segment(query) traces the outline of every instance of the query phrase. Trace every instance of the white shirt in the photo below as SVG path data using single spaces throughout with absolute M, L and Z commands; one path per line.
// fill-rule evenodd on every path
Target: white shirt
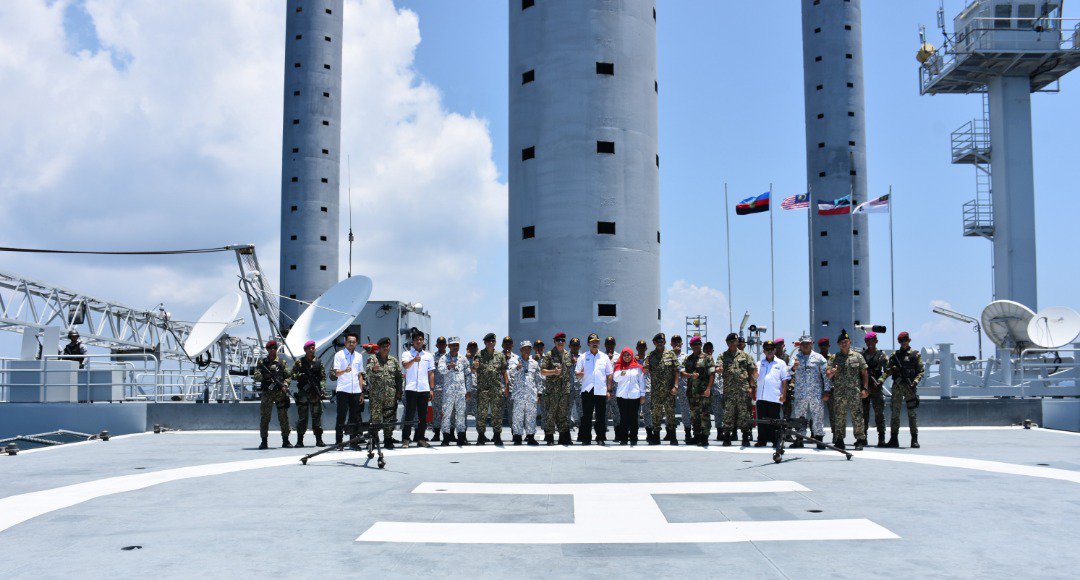
M 589 350 L 580 355 L 576 364 L 575 373 L 584 372 L 581 382 L 581 392 L 591 391 L 594 395 L 607 395 L 606 377 L 611 376 L 614 370 L 612 363 L 605 353 L 599 351 L 594 356 Z
M 336 371 L 350 370 L 337 378 L 336 391 L 357 394 L 362 392 L 359 376 L 363 367 L 363 360 L 360 352 L 356 351 L 350 352 L 346 349 L 342 349 L 335 354 L 333 362 L 333 370 Z
M 779 403 L 782 386 L 782 382 L 790 378 L 788 367 L 784 361 L 775 357 L 771 362 L 764 358 L 758 362 L 757 395 L 757 399 L 762 400 Z
M 637 399 L 644 396 L 645 392 L 645 376 L 642 368 L 634 368 L 614 371 L 613 378 L 616 385 L 616 397 L 626 399 Z
M 429 371 L 433 371 L 435 367 L 434 358 L 431 353 L 424 351 L 417 352 L 413 347 L 402 353 L 402 365 L 415 359 L 420 358 L 417 362 L 405 369 L 405 383 L 404 390 L 411 391 L 425 392 L 430 390 L 432 386 L 429 382 Z

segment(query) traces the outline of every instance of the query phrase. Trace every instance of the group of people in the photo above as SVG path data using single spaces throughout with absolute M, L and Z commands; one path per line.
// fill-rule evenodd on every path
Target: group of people
M 383 447 L 468 445 L 466 414 L 475 415 L 476 444 L 501 444 L 507 403 L 513 445 L 541 445 L 537 439 L 538 407 L 545 445 L 571 445 L 574 426 L 578 444 L 607 443 L 609 419 L 614 427 L 614 443 L 635 446 L 643 423 L 649 445 L 678 444 L 677 426 L 684 425 L 684 443 L 708 446 L 714 413 L 718 416 L 715 439 L 728 447 L 736 441 L 751 446 L 753 419 L 794 419 L 817 440 L 823 440 L 827 413 L 835 446 L 846 448 L 847 416 L 851 417 L 857 451 L 868 445 L 865 419 L 874 411 L 879 447 L 898 447 L 899 415 L 906 406 L 912 448 L 919 447 L 916 422 L 917 388 L 924 369 L 906 331 L 897 335 L 901 347 L 887 358 L 878 348 L 875 332 L 865 334 L 865 348 L 857 352 L 845 330 L 837 337 L 839 352 L 831 355 L 829 339 L 819 338 L 817 352 L 812 337 L 801 336 L 793 353 L 787 353 L 782 337 L 762 344 L 763 356 L 757 362 L 745 349 L 745 340 L 734 332 L 726 336 L 726 349 L 716 357 L 712 343 L 692 336 L 686 353 L 680 336 L 654 335 L 651 353 L 644 339 L 616 354 L 616 339 L 608 336 L 601 350 L 599 335 L 589 334 L 584 353 L 579 340 L 558 332 L 549 351 L 540 340 L 515 342 L 506 336 L 497 350 L 495 333 L 488 333 L 480 345 L 469 341 L 463 353 L 459 337 L 437 338 L 435 352 L 427 351 L 424 332 L 413 331 L 409 348 L 398 358 L 390 353 L 391 339 L 381 338 L 366 358 L 357 350 L 358 337 L 350 333 L 327 374 L 310 341 L 290 370 L 278 355 L 276 341 L 266 343 L 267 354 L 257 365 L 253 376 L 261 394 L 260 449 L 266 449 L 270 419 L 276 407 L 284 447 L 291 447 L 288 411 L 291 382 L 295 381 L 298 414 L 296 447 L 303 447 L 309 421 L 319 447 L 324 445 L 321 415 L 327 377 L 336 382 L 337 414 L 335 444 L 351 441 L 358 432 L 367 395 L 372 426 L 382 433 Z M 759 423 L 755 446 L 778 445 L 783 434 L 775 424 Z M 886 441 L 884 428 L 885 380 L 892 376 L 890 438 Z M 400 441 L 393 438 L 400 402 L 404 407 Z M 432 437 L 428 440 L 428 404 L 432 405 Z M 797 437 L 791 447 L 804 447 L 803 439 Z

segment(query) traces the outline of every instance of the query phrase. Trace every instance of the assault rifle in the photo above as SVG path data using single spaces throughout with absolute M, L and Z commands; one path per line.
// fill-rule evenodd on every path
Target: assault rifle
M 378 455 L 378 469 L 385 468 L 386 463 L 383 453 L 382 447 L 379 443 L 379 435 L 386 428 L 390 427 L 417 424 L 419 420 L 409 421 L 373 422 L 361 423 L 359 432 L 348 440 L 341 443 L 336 443 L 313 453 L 303 456 L 300 460 L 302 464 L 307 465 L 309 459 L 331 451 L 341 451 L 347 447 L 358 448 L 361 443 L 366 443 L 366 453 L 369 460 Z
M 800 432 L 809 426 L 808 419 L 800 417 L 799 418 L 779 419 L 768 418 L 764 419 L 753 419 L 754 424 L 773 426 L 781 432 L 777 436 L 778 442 L 772 457 L 775 463 L 780 463 L 783 459 L 787 439 L 808 441 L 843 454 L 848 461 L 853 457 L 851 453 L 817 439 L 804 435 Z
M 283 383 L 269 368 L 264 362 L 260 361 L 258 364 L 258 370 L 270 377 L 271 381 L 275 388 L 281 388 L 285 394 L 284 407 L 286 409 L 290 408 L 289 390 L 288 385 Z M 261 392 L 263 390 L 261 385 L 258 385 L 255 389 Z M 279 364 L 283 364 L 280 360 L 279 358 Z

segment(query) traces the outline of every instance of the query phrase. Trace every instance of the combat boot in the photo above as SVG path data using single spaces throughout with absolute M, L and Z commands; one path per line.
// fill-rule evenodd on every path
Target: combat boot
M 525 437 L 525 441 L 527 445 L 532 446 L 538 446 L 539 444 L 536 440 L 534 434 L 530 434 Z
M 674 429 L 669 428 L 666 433 L 665 439 L 670 445 L 677 446 L 678 442 L 676 434 Z
M 521 435 L 513 435 L 512 437 L 513 445 L 518 446 L 522 445 L 522 439 Z
M 316 440 L 315 445 L 319 447 L 325 447 L 325 444 L 322 438 L 323 431 L 319 430 L 315 432 L 315 436 Z
M 921 447 L 920 446 L 918 440 L 917 435 L 912 435 L 911 440 L 910 448 L 916 449 Z
M 846 445 L 843 438 L 838 438 L 833 445 L 839 449 L 844 450 L 846 449 Z
M 759 436 L 758 440 L 754 443 L 753 447 L 763 447 L 765 446 L 769 443 L 766 441 L 759 435 Z
M 385 438 L 384 444 L 384 448 L 388 450 L 392 450 L 395 448 L 394 441 L 392 438 Z
M 258 448 L 260 450 L 267 450 L 268 448 L 267 438 L 263 437 L 261 440 L 261 443 Z
M 449 433 L 447 433 L 447 436 L 443 438 L 440 446 L 443 447 L 450 446 L 452 439 L 453 439 Z
M 790 445 L 790 448 L 796 449 L 800 449 L 805 447 L 805 443 L 804 442 L 801 438 L 797 438 L 795 442 Z
M 503 442 L 501 438 L 501 432 L 495 432 L 494 435 L 493 439 L 493 443 L 497 446 L 502 446 Z
M 884 433 L 879 431 L 878 434 L 878 441 L 876 447 L 881 448 L 882 448 L 886 447 L 885 436 L 884 438 Z
M 468 446 L 469 444 L 467 439 L 467 435 L 465 431 L 460 431 L 462 432 L 458 432 L 457 440 L 457 444 L 459 447 Z
M 555 446 L 555 440 L 554 433 L 546 432 L 544 440 L 547 446 Z
M 487 443 L 488 440 L 486 436 L 485 431 L 481 430 L 483 431 L 478 431 L 477 439 L 476 441 L 476 445 L 481 446 Z
M 894 433 L 890 435 L 889 441 L 885 445 L 886 448 L 899 448 L 898 436 Z
M 684 443 L 689 444 L 694 444 L 694 439 L 691 434 L 691 430 L 684 427 Z
M 284 448 L 293 448 L 293 446 L 289 441 L 289 439 L 287 435 L 283 435 L 282 438 L 282 443 L 281 447 Z
M 304 442 L 304 434 L 300 433 L 297 438 L 297 442 L 294 447 L 297 448 L 303 448 L 305 447 Z
M 818 443 L 815 447 L 819 450 L 824 450 L 827 448 L 825 444 L 823 443 Z
M 742 446 L 747 447 L 751 446 L 751 435 L 749 431 L 744 431 L 742 439 Z
M 440 430 L 436 429 L 434 430 L 433 431 L 433 436 L 431 439 L 432 442 L 440 442 L 441 437 L 441 433 Z
M 559 432 L 559 439 L 558 444 L 565 446 L 572 446 L 572 441 L 571 434 L 569 430 L 565 431 Z
M 719 425 L 717 428 L 717 432 L 715 440 L 718 441 L 723 441 L 723 434 L 722 429 Z
M 855 443 L 854 450 L 859 451 L 863 450 L 865 445 L 865 441 L 861 439 L 856 439 Z
M 650 445 L 660 445 L 660 429 L 651 429 L 648 431 L 647 442 Z

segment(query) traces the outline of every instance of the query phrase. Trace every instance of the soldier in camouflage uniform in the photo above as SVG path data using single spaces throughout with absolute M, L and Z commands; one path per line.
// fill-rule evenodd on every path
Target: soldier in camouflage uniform
M 919 448 L 916 410 L 919 405 L 919 400 L 916 389 L 923 376 L 924 367 L 919 353 L 910 347 L 909 332 L 901 332 L 897 339 L 901 346 L 889 359 L 888 375 L 893 377 L 890 411 L 890 439 L 885 447 L 898 448 L 899 417 L 902 403 L 906 405 L 911 439 L 911 448 Z
M 660 431 L 662 422 L 666 422 L 667 430 L 665 439 L 672 445 L 678 445 L 676 433 L 675 396 L 677 376 L 679 369 L 678 357 L 674 351 L 666 350 L 666 338 L 664 333 L 658 333 L 653 338 L 654 350 L 648 354 L 644 367 L 645 373 L 649 376 L 652 387 L 651 413 L 653 421 L 648 440 L 649 445 L 659 445 L 661 441 Z
M 267 356 L 259 359 L 255 369 L 253 378 L 261 393 L 260 398 L 260 429 L 261 443 L 258 449 L 268 449 L 267 443 L 269 426 L 273 409 L 276 408 L 282 439 L 282 448 L 292 448 L 289 438 L 290 431 L 288 415 L 289 397 L 288 385 L 289 381 L 289 375 L 285 362 L 278 357 L 278 344 L 273 339 L 266 343 Z
M 505 394 L 508 388 L 507 360 L 503 353 L 495 351 L 496 334 L 490 333 L 484 337 L 484 347 L 474 359 L 472 367 L 477 376 L 477 404 L 476 427 L 478 433 L 477 444 L 482 445 L 488 441 L 485 432 L 489 422 L 493 429 L 493 442 L 497 445 L 502 445 L 501 434 Z
M 862 450 L 866 440 L 865 425 L 862 414 L 862 407 L 860 399 L 868 396 L 867 385 L 868 380 L 867 365 L 861 354 L 851 351 L 851 339 L 843 329 L 838 338 L 839 352 L 830 358 L 827 374 L 832 383 L 832 391 L 827 395 L 833 402 L 836 447 L 845 449 L 847 414 L 851 414 L 856 439 L 855 450 Z
M 794 396 L 794 380 L 788 382 L 782 407 L 782 418 L 787 419 L 791 417 Z M 775 357 L 784 361 L 789 368 L 791 367 L 791 355 L 786 350 L 784 338 L 780 337 L 773 340 L 776 350 Z
M 749 446 L 751 438 L 751 393 L 756 392 L 757 366 L 749 354 L 738 348 L 739 338 L 737 334 L 731 332 L 726 338 L 727 350 L 721 354 L 718 366 L 722 367 L 723 387 L 723 435 L 722 442 L 723 446 L 730 446 L 736 434 L 736 428 L 742 429 L 742 446 Z
M 719 365 L 719 358 L 715 356 L 714 345 L 711 341 L 703 343 L 702 352 L 714 359 L 714 377 L 711 400 L 711 413 L 716 425 L 716 441 L 722 441 L 722 424 L 721 420 L 722 414 L 722 370 Z
M 805 334 L 798 342 L 798 349 L 791 358 L 792 362 L 791 370 L 794 398 L 792 405 L 791 417 L 808 419 L 812 437 L 823 442 L 826 411 L 824 397 L 833 388 L 826 372 L 828 361 L 821 355 L 813 350 L 813 338 Z M 798 439 L 792 444 L 792 448 L 801 448 L 805 445 L 802 439 Z M 825 445 L 819 442 L 817 449 L 825 449 Z M 805 435 L 806 427 L 800 430 Z
M 467 344 L 466 351 L 466 358 L 468 362 L 468 366 L 465 371 L 466 399 L 466 412 L 465 410 L 466 423 L 469 415 L 477 417 L 476 374 L 472 367 L 479 349 L 476 341 L 471 341 Z
M 691 435 L 690 431 L 692 422 L 689 404 L 687 397 L 687 379 L 682 377 L 680 373 L 678 377 L 678 389 L 675 400 L 675 408 L 684 429 L 684 442 L 690 444 Z M 672 349 L 677 357 L 679 368 L 682 368 L 689 353 L 682 352 L 682 338 L 678 335 L 674 335 L 671 340 Z
M 542 400 L 543 410 L 542 415 L 545 434 L 545 443 L 550 446 L 555 444 L 554 434 L 558 432 L 560 445 L 570 445 L 569 407 L 572 398 L 578 398 L 579 392 L 572 392 L 574 381 L 574 365 L 570 353 L 565 350 L 566 334 L 559 331 L 554 337 L 555 348 L 543 355 L 540 366 L 540 373 L 543 377 Z
M 433 387 L 433 395 L 431 403 L 432 417 L 433 442 L 439 442 L 441 437 L 443 398 L 443 378 L 438 371 L 439 365 L 439 361 L 446 355 L 447 341 L 445 337 L 441 336 L 436 339 L 437 350 L 433 354 L 435 373 L 435 379 Z
M 397 412 L 397 403 L 401 400 L 404 374 L 401 364 L 390 352 L 391 340 L 387 337 L 383 337 L 377 342 L 378 350 L 376 354 L 367 358 L 365 366 L 365 376 L 371 401 L 370 422 L 387 424 L 383 429 L 384 448 L 389 449 L 394 448 L 391 438 L 393 428 L 390 424 L 396 422 Z
M 443 435 L 442 446 L 449 446 L 454 439 L 455 432 L 458 446 L 463 446 L 467 443 L 466 436 L 466 405 L 469 395 L 467 388 L 467 377 L 469 362 L 466 356 L 460 353 L 460 339 L 453 337 L 448 340 L 449 352 L 438 359 L 436 377 L 442 377 L 443 398 L 441 414 L 442 418 L 441 429 Z M 452 428 L 451 418 L 454 422 Z
M 513 348 L 513 339 L 509 336 L 504 336 L 502 343 L 502 351 L 507 363 L 507 383 L 505 391 L 503 404 L 504 414 L 502 422 L 504 424 L 509 423 L 513 414 L 513 401 L 509 395 L 512 390 L 515 377 L 511 369 L 515 368 L 520 358 Z
M 606 401 L 606 418 L 611 422 L 613 426 L 620 424 L 620 413 L 617 402 L 617 398 L 613 396 Z M 608 357 L 613 365 L 620 355 L 615 352 L 617 343 L 614 337 L 608 336 L 605 340 L 605 353 Z
M 711 397 L 714 378 L 715 365 L 712 357 L 702 352 L 702 341 L 699 335 L 690 339 L 690 346 L 692 351 L 685 359 L 680 375 L 688 380 L 687 393 L 688 400 L 690 407 L 693 432 L 689 443 L 707 447 L 709 434 L 711 430 Z
M 312 429 L 316 439 L 315 445 L 321 447 L 325 445 L 322 439 L 323 429 L 321 420 L 323 411 L 322 402 L 326 375 L 322 361 L 315 356 L 316 345 L 314 341 L 308 341 L 304 346 L 304 356 L 296 360 L 292 368 L 291 377 L 297 384 L 298 389 L 295 397 L 298 413 L 298 421 L 296 426 L 297 440 L 295 447 L 304 448 L 304 438 L 308 424 L 309 414 L 311 419 Z
M 577 378 L 573 370 L 576 366 L 577 361 L 580 355 L 580 338 L 574 337 L 569 340 L 569 348 L 572 365 L 570 369 L 571 383 L 569 409 L 569 424 L 571 428 L 577 428 L 580 424 L 582 413 L 581 379 Z M 579 428 L 577 436 L 577 441 L 581 442 L 583 439 Z
M 644 402 L 642 403 L 641 416 L 641 421 L 646 429 L 647 439 L 651 432 L 652 428 L 651 403 L 651 380 L 649 374 L 643 370 L 645 387 Z M 647 356 L 647 343 L 643 338 L 637 342 L 636 346 L 635 361 L 644 368 Z
M 524 439 L 527 444 L 533 446 L 540 444 L 535 440 L 536 422 L 536 405 L 538 401 L 541 385 L 540 364 L 532 357 L 532 345 L 530 341 L 522 341 L 520 348 L 521 355 L 516 361 L 511 371 L 514 376 L 512 383 L 511 398 L 513 402 L 511 425 L 514 445 L 521 445 Z
M 869 394 L 867 398 L 862 399 L 862 411 L 865 422 L 869 423 L 871 405 L 873 408 L 878 437 L 877 447 L 885 447 L 884 430 L 884 400 L 883 385 L 887 372 L 888 361 L 883 352 L 877 349 L 877 335 L 873 332 L 866 332 L 864 339 L 866 347 L 861 353 L 868 367 L 868 378 L 867 389 Z M 864 440 L 864 445 L 868 444 Z

